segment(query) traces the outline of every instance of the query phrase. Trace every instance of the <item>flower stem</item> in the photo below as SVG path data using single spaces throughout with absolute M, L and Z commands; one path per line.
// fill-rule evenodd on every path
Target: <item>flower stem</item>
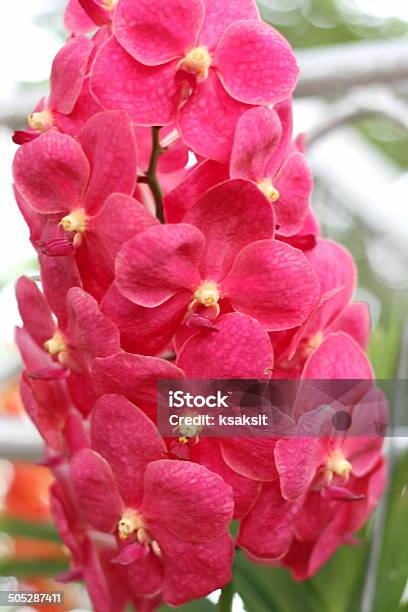
M 220 597 L 217 603 L 217 612 L 232 612 L 232 604 L 235 591 L 232 581 L 224 587 L 221 591 Z
M 163 196 L 157 176 L 157 166 L 161 150 L 159 138 L 160 127 L 152 127 L 152 151 L 149 166 L 146 175 L 147 181 L 152 192 L 156 206 L 156 215 L 160 222 L 164 224 L 165 223 L 163 207 Z

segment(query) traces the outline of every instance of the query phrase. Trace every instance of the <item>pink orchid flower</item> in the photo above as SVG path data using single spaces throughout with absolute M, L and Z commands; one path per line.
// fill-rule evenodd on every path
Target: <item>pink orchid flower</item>
M 64 378 L 64 370 L 70 370 L 65 375 L 70 393 L 76 405 L 86 415 L 93 406 L 95 399 L 89 370 L 95 358 L 117 353 L 120 349 L 119 333 L 115 325 L 101 313 L 94 298 L 78 287 L 69 288 L 66 299 L 66 318 L 56 326 L 46 302 L 33 281 L 23 277 L 17 283 L 17 298 L 21 315 L 24 323 L 24 331 L 18 331 L 17 340 L 26 362 L 26 367 L 30 376 L 40 380 L 50 380 Z
M 28 117 L 28 131 L 16 131 L 12 140 L 18 144 L 27 143 L 52 128 L 74 136 L 77 135 L 84 123 L 94 115 L 102 110 L 90 93 L 89 87 L 88 70 L 93 54 L 97 45 L 92 41 L 82 36 L 78 36 L 69 40 L 59 52 L 55 58 L 53 63 L 50 82 L 50 95 L 46 98 L 42 99 L 34 110 Z
M 347 333 L 365 349 L 368 336 L 370 323 L 367 305 L 360 303 L 351 304 L 350 301 L 355 289 L 356 281 L 356 274 L 355 265 L 351 255 L 340 245 L 331 241 L 318 239 L 314 248 L 306 252 L 306 257 L 315 270 L 320 282 L 321 292 L 321 297 L 316 307 L 307 320 L 298 329 L 272 335 L 273 344 L 277 354 L 277 366 L 274 373 L 274 378 L 296 378 L 300 376 L 307 359 L 321 346 L 328 334 L 340 332 Z
M 214 318 L 219 313 L 220 301 L 227 298 L 234 309 L 254 317 L 269 330 L 285 329 L 296 326 L 306 319 L 317 300 L 319 289 L 317 278 L 302 252 L 273 239 L 274 229 L 273 211 L 264 195 L 250 182 L 238 180 L 224 183 L 209 191 L 188 213 L 183 224 L 178 224 L 152 227 L 124 245 L 117 258 L 116 278 L 118 289 L 125 298 L 141 306 L 151 308 L 163 307 L 175 295 L 183 296 L 185 314 L 199 311 Z
M 173 605 L 179 605 L 191 599 L 203 596 L 230 581 L 233 547 L 228 528 L 233 512 L 233 504 L 231 490 L 218 475 L 195 463 L 165 459 L 166 448 L 154 425 L 137 407 L 119 395 L 109 395 L 101 398 L 94 409 L 91 428 L 92 450 L 84 449 L 74 456 L 71 463 L 70 480 L 83 517 L 93 529 L 116 536 L 119 551 L 116 562 L 127 567 L 128 579 L 136 592 L 151 596 L 162 591 L 164 600 Z
M 281 126 L 278 115 L 273 111 L 267 108 L 255 108 L 245 113 L 238 122 L 230 164 L 230 172 L 231 178 L 243 178 L 253 180 L 271 202 L 274 208 L 278 231 L 281 236 L 290 236 L 301 230 L 307 216 L 313 183 L 312 174 L 304 155 L 295 150 L 279 151 L 278 146 L 281 134 Z
M 103 45 L 98 53 L 92 71 L 91 87 L 98 101 L 106 108 L 122 108 L 128 111 L 136 123 L 143 125 L 167 125 L 175 119 L 184 141 L 198 154 L 225 162 L 231 149 L 234 130 L 238 119 L 252 105 L 274 104 L 288 97 L 294 89 L 298 73 L 295 59 L 287 42 L 275 29 L 259 20 L 259 13 L 253 0 L 243 0 L 231 2 L 216 2 L 200 0 L 172 0 L 164 6 L 159 0 L 147 1 L 120 0 L 113 13 L 113 37 Z M 116 85 L 112 88 L 112 74 Z
M 98 543 L 86 533 L 86 526 L 80 518 L 66 477 L 60 469 L 55 471 L 56 480 L 51 487 L 50 494 L 50 504 L 52 513 L 62 539 L 70 555 L 70 569 L 57 578 L 62 582 L 68 582 L 82 580 L 86 582 L 93 609 L 97 612 L 115 612 L 124 610 L 128 601 L 134 601 L 143 606 L 143 598 L 138 594 L 133 593 L 126 582 L 126 577 L 120 567 L 111 563 L 116 554 L 115 549 L 108 546 L 103 542 Z M 152 600 L 153 607 L 147 607 L 146 610 L 153 610 L 161 603 L 156 598 Z
M 38 246 L 49 255 L 64 255 L 74 251 L 84 287 L 96 297 L 100 299 L 113 280 L 114 260 L 121 245 L 137 233 L 158 222 L 142 205 L 130 197 L 136 187 L 137 153 L 133 128 L 127 115 L 121 111 L 109 111 L 95 115 L 82 129 L 77 140 L 54 131 L 47 132 L 32 142 L 25 144 L 17 153 L 14 164 L 14 180 L 21 200 L 36 211 L 30 215 L 30 225 L 40 224 Z M 35 212 L 39 217 L 33 222 Z
M 350 503 L 332 501 L 325 504 L 320 494 L 310 493 L 298 520 L 297 532 L 288 550 L 280 562 L 291 569 L 295 578 L 299 580 L 307 579 L 314 575 L 328 560 L 336 551 L 339 546 L 346 544 L 357 545 L 360 541 L 353 535 L 362 527 L 378 504 L 384 492 L 386 481 L 386 468 L 384 460 L 380 457 L 377 464 L 370 474 L 352 484 L 355 494 Z
M 275 482 L 265 485 L 251 512 L 242 522 L 238 542 L 252 556 L 259 559 L 277 559 L 288 553 L 295 538 L 300 542 L 315 542 L 326 531 L 323 540 L 332 539 L 332 546 L 328 550 L 318 541 L 317 559 L 310 573 L 314 573 L 336 548 L 362 526 L 381 495 L 384 485 L 383 459 L 381 454 L 382 438 L 376 434 L 375 421 L 386 418 L 386 403 L 381 393 L 371 386 L 355 405 L 348 405 L 349 392 L 340 400 L 332 400 L 331 405 L 324 405 L 301 415 L 293 434 L 277 441 L 274 452 L 279 480 L 279 485 Z M 335 431 L 333 415 L 338 409 L 347 410 L 351 417 L 351 426 L 344 432 Z
M 242 115 L 237 124 L 234 141 L 228 168 L 209 160 L 199 163 L 181 184 L 165 198 L 166 219 L 170 222 L 176 222 L 182 219 L 187 210 L 206 190 L 229 177 L 252 180 L 265 195 L 273 206 L 276 219 L 277 231 L 280 237 L 293 236 L 303 229 L 309 210 L 309 205 L 313 184 L 311 171 L 303 154 L 296 150 L 291 142 L 292 132 L 292 124 L 291 115 L 288 111 L 289 102 L 278 104 L 275 111 L 265 107 L 253 108 Z

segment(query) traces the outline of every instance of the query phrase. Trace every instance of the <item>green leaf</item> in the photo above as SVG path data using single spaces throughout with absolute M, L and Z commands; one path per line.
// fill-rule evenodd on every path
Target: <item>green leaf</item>
M 42 540 L 60 542 L 60 538 L 56 529 L 51 523 L 33 523 L 11 517 L 3 516 L 0 519 L 0 532 L 4 532 L 11 536 L 29 538 L 37 540 Z
M 324 601 L 326 612 L 347 612 L 359 609 L 363 590 L 366 568 L 370 547 L 369 539 L 365 533 L 359 533 L 360 544 L 353 546 L 342 546 L 335 554 L 310 581 L 315 587 Z
M 376 590 L 375 594 L 373 612 L 384 612 L 384 610 L 394 610 L 399 604 L 407 582 L 408 570 L 408 490 L 407 486 L 408 466 L 408 453 L 405 453 L 398 461 L 395 467 L 388 493 L 388 503 L 384 533 L 382 539 L 382 546 L 376 580 Z
M 0 575 L 7 576 L 14 576 L 18 578 L 22 578 L 38 576 L 52 577 L 59 573 L 68 569 L 68 563 L 59 558 L 57 559 L 11 559 L 0 562 Z
M 297 609 L 303 612 L 328 612 L 322 599 L 316 588 L 311 581 L 295 582 L 291 575 L 286 569 L 257 565 L 249 561 L 242 553 L 237 553 L 234 575 L 234 585 L 249 610 L 255 610 L 259 612 L 292 612 Z
M 176 608 L 182 612 L 215 612 L 216 608 L 208 599 L 198 599 Z M 168 606 L 163 606 L 159 608 L 159 612 L 168 612 L 172 611 L 174 612 L 175 608 Z

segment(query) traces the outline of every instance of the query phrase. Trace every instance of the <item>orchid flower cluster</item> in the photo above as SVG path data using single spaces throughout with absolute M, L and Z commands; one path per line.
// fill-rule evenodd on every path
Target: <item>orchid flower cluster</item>
M 52 63 L 50 94 L 29 115 L 27 128 L 13 136 L 19 146 L 14 163 L 15 195 L 40 261 L 40 283 L 23 276 L 17 283 L 17 297 L 23 325 L 15 334 L 24 364 L 21 388 L 26 409 L 46 443 L 46 462 L 56 478 L 51 490 L 52 510 L 61 536 L 70 553 L 71 567 L 64 579 L 85 581 L 96 612 L 118 612 L 130 602 L 140 611 L 156 610 L 163 602 L 176 606 L 225 586 L 232 578 L 233 553 L 248 555 L 252 561 L 289 567 L 298 580 L 312 576 L 342 543 L 351 543 L 377 502 L 385 485 L 381 440 L 345 437 L 260 439 L 199 438 L 193 430 L 165 440 L 156 428 L 156 384 L 159 379 L 203 378 L 294 379 L 373 379 L 373 373 L 365 352 L 370 326 L 367 305 L 351 301 L 357 277 L 352 257 L 341 245 L 323 238 L 310 204 L 312 177 L 304 152 L 304 138 L 292 135 L 292 95 L 299 74 L 289 43 L 272 27 L 262 21 L 253 0 L 69 0 L 64 23 L 71 35 Z M 239 521 L 238 535 L 231 536 L 230 525 Z

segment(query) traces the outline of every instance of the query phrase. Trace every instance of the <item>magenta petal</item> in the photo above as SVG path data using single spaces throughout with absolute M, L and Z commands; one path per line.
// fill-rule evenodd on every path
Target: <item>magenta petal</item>
M 327 330 L 329 332 L 336 332 L 341 331 L 346 333 L 350 336 L 364 349 L 367 347 L 371 325 L 370 315 L 368 305 L 364 302 L 354 302 L 347 306 L 331 324 Z
M 207 190 L 219 183 L 223 182 L 229 178 L 228 167 L 212 160 L 205 160 L 195 166 L 181 183 L 165 197 L 164 202 L 165 215 L 168 223 L 180 223 L 187 212 Z
M 49 130 L 31 142 L 27 143 L 18 150 L 14 160 L 13 168 L 14 180 L 19 191 L 32 208 L 41 213 L 53 213 L 72 209 L 80 205 L 89 177 L 89 164 L 87 159 L 78 143 L 71 137 L 57 132 L 53 130 Z
M 105 295 L 101 303 L 101 309 L 117 326 L 120 332 L 122 348 L 127 352 L 148 355 L 156 355 L 164 351 L 181 325 L 185 315 L 189 296 L 184 293 L 178 293 L 160 306 L 153 308 L 148 308 L 136 305 L 123 297 L 114 283 Z
M 134 602 L 137 607 L 135 609 L 141 612 L 155 612 L 157 608 L 156 602 L 157 598 L 161 598 L 161 592 L 163 581 L 163 563 L 159 557 L 150 552 L 150 553 L 136 562 L 128 565 L 124 568 L 126 572 L 125 576 L 127 585 L 131 593 L 134 593 Z M 150 602 L 151 605 L 147 604 L 145 608 L 140 602 Z M 147 597 L 142 599 L 142 595 Z
M 48 104 L 51 109 L 66 114 L 71 113 L 80 94 L 81 90 L 86 74 L 89 57 L 93 49 L 93 45 L 91 41 L 82 36 L 78 36 L 69 40 L 56 56 L 52 65 L 50 93 Z
M 292 93 L 295 87 L 299 71 L 291 47 L 285 38 L 269 25 L 264 22 L 253 20 L 235 22 L 227 29 L 215 53 L 214 61 L 225 89 L 235 99 L 248 104 L 272 104 L 282 101 Z
M 319 284 L 315 273 L 302 252 L 284 243 L 273 240 L 261 240 L 253 243 L 245 247 L 239 254 L 228 277 L 223 282 L 223 290 L 230 300 L 235 309 L 255 317 L 270 331 L 278 331 L 291 328 L 301 324 L 310 314 L 317 302 L 319 295 Z
M 278 116 L 276 112 L 266 107 L 259 107 L 247 111 L 238 121 L 230 163 L 230 173 L 232 178 L 246 178 L 258 181 L 268 176 L 266 173 L 266 167 L 277 146 L 282 134 L 282 127 Z
M 285 161 L 282 167 L 273 182 L 274 186 L 278 191 L 280 195 L 279 199 L 275 204 L 275 211 L 279 233 L 286 237 L 297 233 L 302 229 L 307 216 L 313 185 L 313 179 L 311 170 L 304 156 L 299 153 L 292 153 Z
M 105 0 L 79 0 L 79 4 L 87 14 L 93 21 L 96 26 L 102 26 L 110 23 L 110 12 L 105 9 L 103 5 Z
M 52 337 L 55 331 L 55 324 L 53 320 L 51 311 L 43 295 L 37 286 L 35 282 L 22 275 L 17 282 L 16 287 L 16 294 L 20 315 L 23 321 L 25 328 L 34 340 L 41 346 Z
M 99 210 L 108 196 L 115 192 L 119 192 L 131 195 L 135 189 L 137 174 L 137 155 L 136 142 L 132 124 L 127 114 L 122 111 L 107 111 L 96 115 L 87 122 L 77 137 L 90 163 L 91 169 L 91 175 L 84 202 L 84 207 L 88 213 L 94 213 Z
M 321 441 L 318 437 L 318 433 L 312 430 L 309 437 L 301 432 L 297 435 L 283 438 L 277 442 L 274 453 L 275 455 L 276 467 L 279 473 L 281 492 L 283 497 L 287 500 L 294 500 L 300 497 L 306 493 L 316 473 L 317 468 L 322 462 L 324 458 L 324 448 Z M 312 420 L 312 427 L 316 416 L 306 413 L 300 417 L 300 426 L 302 430 L 309 429 L 311 426 L 309 422 Z M 321 414 L 317 411 L 317 419 L 321 418 Z
M 114 15 L 114 34 L 119 43 L 133 58 L 146 65 L 155 66 L 181 57 L 195 46 L 196 40 L 204 18 L 204 8 L 201 0 L 167 0 L 165 4 L 160 0 L 140 0 L 136 3 L 132 0 L 121 0 Z
M 163 359 L 127 353 L 122 351 L 116 355 L 105 358 L 96 359 L 93 365 L 92 374 L 96 391 L 100 395 L 108 393 L 120 393 L 136 404 L 148 402 L 156 402 L 157 396 L 157 382 L 161 379 L 176 379 L 183 378 L 183 372 L 173 364 Z
M 96 215 L 88 218 L 86 229 L 80 247 L 76 249 L 76 259 L 81 275 L 85 289 L 95 297 L 101 300 L 114 279 L 114 268 L 116 256 L 123 244 L 147 228 L 158 223 L 157 219 L 141 204 L 126 194 L 113 193 L 106 200 L 102 207 Z
M 214 539 L 225 533 L 232 518 L 233 512 L 233 503 L 232 490 L 219 475 L 196 463 L 172 460 L 163 460 L 150 463 L 146 470 L 143 502 L 141 512 L 148 522 L 152 521 L 159 524 L 182 540 L 190 542 L 203 542 Z
M 241 475 L 231 468 L 225 461 L 221 452 L 220 443 L 218 440 L 201 438 L 198 444 L 191 448 L 190 460 L 195 461 L 221 476 L 226 484 L 230 485 L 233 491 L 234 503 L 234 519 L 241 519 L 248 513 L 254 504 L 261 488 L 261 483 Z M 239 439 L 238 443 L 242 442 Z
M 143 473 L 149 463 L 163 457 L 165 452 L 165 445 L 155 426 L 142 411 L 124 397 L 119 395 L 106 395 L 98 400 L 92 415 L 91 436 L 93 448 L 107 460 L 113 471 L 124 503 L 136 507 L 140 505 L 143 487 Z
M 265 177 L 270 177 L 275 176 L 283 161 L 292 150 L 293 122 L 293 101 L 291 96 L 283 101 L 276 104 L 273 107 L 279 118 L 281 124 L 282 130 L 281 138 L 277 146 L 268 162 Z
M 116 353 L 120 350 L 119 333 L 115 325 L 101 312 L 95 299 L 80 288 L 71 288 L 67 295 L 68 323 L 65 333 L 69 343 L 74 349 L 92 358 L 99 357 L 104 357 Z
M 137 542 L 132 544 L 126 545 L 114 559 L 112 559 L 112 562 L 122 565 L 128 565 L 132 563 L 137 562 L 146 557 L 149 552 L 148 547 Z
M 88 75 L 85 79 L 80 93 L 73 110 L 69 115 L 65 115 L 56 111 L 53 112 L 55 124 L 61 132 L 66 133 L 72 136 L 76 137 L 81 129 L 88 120 L 95 115 L 103 110 L 92 95 L 90 91 L 90 78 Z
M 95 24 L 81 6 L 80 1 L 78 0 L 69 0 L 68 4 L 65 10 L 64 17 L 64 25 L 65 29 L 74 34 L 86 34 L 95 28 Z
M 113 37 L 103 44 L 98 52 L 92 69 L 91 82 L 91 89 L 97 100 L 104 108 L 113 109 L 121 109 L 127 111 L 133 120 L 140 125 L 167 125 L 174 120 L 180 97 L 179 87 L 176 82 L 175 77 L 177 69 L 177 62 L 172 62 L 156 67 L 150 67 L 139 63 L 124 51 Z
M 277 483 L 263 485 L 262 491 L 249 515 L 242 520 L 237 544 L 259 559 L 273 559 L 282 557 L 288 549 L 294 536 L 295 520 L 300 508 L 300 503 L 286 501 L 281 497 Z
M 278 476 L 275 465 L 274 450 L 276 440 L 269 438 L 226 438 L 221 441 L 221 449 L 223 458 L 227 465 L 238 474 L 246 478 L 255 480 L 259 482 L 267 482 L 277 480 Z
M 359 495 L 348 489 L 344 487 L 336 486 L 331 486 L 322 490 L 322 497 L 329 500 L 336 501 L 342 501 L 349 502 L 358 501 L 364 499 L 364 495 Z
M 105 201 L 98 214 L 90 218 L 87 227 L 87 232 L 92 233 L 98 241 L 99 245 L 105 256 L 105 262 L 109 269 L 114 270 L 114 260 L 122 245 L 136 235 L 147 229 L 149 227 L 158 224 L 158 220 L 139 202 L 133 198 L 122 193 L 112 193 Z M 89 234 L 85 238 L 87 241 Z
M 269 376 L 269 369 L 273 367 L 273 352 L 271 343 L 268 335 L 260 324 L 254 319 L 238 313 L 231 313 L 220 318 L 216 323 L 218 330 L 217 334 L 210 330 L 204 330 L 189 339 L 183 346 L 178 356 L 177 365 L 184 370 L 187 377 L 200 379 L 205 378 L 265 378 Z
M 39 258 L 41 270 L 41 279 L 44 292 L 47 301 L 51 309 L 55 314 L 58 320 L 59 326 L 62 330 L 67 326 L 67 293 L 71 287 L 81 287 L 82 283 L 75 260 L 73 256 L 61 257 L 51 257 L 41 254 Z
M 237 179 L 225 182 L 209 190 L 188 212 L 183 221 L 197 227 L 202 233 L 206 240 L 205 252 L 200 268 L 202 278 L 220 281 L 225 277 L 232 265 L 235 258 L 242 248 L 254 241 L 273 237 L 275 223 L 272 209 L 267 199 L 252 182 Z
M 116 266 L 116 277 L 118 288 L 124 297 L 142 306 L 152 307 L 161 305 L 179 291 L 188 290 L 194 293 L 200 284 L 200 277 L 197 269 L 205 247 L 203 235 L 195 227 L 185 224 L 161 225 L 152 227 L 128 242 L 123 246 L 117 257 Z
M 204 597 L 213 591 L 226 585 L 231 579 L 231 569 L 234 551 L 231 535 L 226 534 L 209 542 L 199 543 L 186 542 L 177 538 L 160 525 L 152 523 L 149 527 L 153 535 L 158 542 L 162 553 L 164 568 L 164 582 L 163 597 L 170 605 L 177 606 L 185 603 L 193 599 Z
M 20 391 L 25 410 L 47 444 L 50 448 L 62 452 L 63 445 L 61 432 L 62 430 L 63 422 L 60 415 L 53 413 L 48 409 L 46 404 L 42 404 L 37 397 L 32 387 L 28 382 L 27 377 L 23 376 L 20 387 Z M 49 385 L 51 383 L 47 382 L 45 384 Z
M 333 290 L 341 288 L 341 290 L 329 300 L 327 300 L 319 311 L 318 316 L 314 321 L 315 326 L 320 329 L 324 329 L 345 307 L 349 302 L 355 289 L 356 281 L 356 268 L 355 263 L 350 253 L 342 246 L 334 241 L 328 240 L 318 239 L 315 247 L 306 253 L 306 257 L 316 272 L 320 283 L 322 295 Z
M 199 36 L 200 44 L 205 45 L 210 51 L 214 50 L 227 27 L 236 21 L 261 18 L 255 0 L 216 0 L 204 0 L 205 10 L 205 20 Z
M 30 241 L 35 245 L 36 241 L 40 239 L 43 230 L 44 224 L 44 216 L 33 210 L 33 209 L 26 200 L 27 199 L 23 198 L 16 185 L 14 185 L 14 193 L 17 205 L 20 212 L 24 220 L 28 227 L 30 234 Z
M 209 78 L 197 86 L 196 90 L 179 110 L 177 118 L 177 125 L 184 141 L 194 152 L 205 157 L 224 163 L 228 163 L 233 143 L 235 129 L 238 121 L 242 114 L 251 107 L 231 98 L 222 86 L 218 77 L 213 70 L 210 70 Z
M 302 377 L 306 379 L 369 379 L 373 378 L 373 372 L 368 359 L 358 344 L 349 336 L 342 332 L 329 334 L 317 350 L 308 359 L 303 370 Z
M 123 504 L 117 489 L 113 473 L 107 461 L 97 453 L 90 449 L 79 450 L 73 457 L 70 466 L 70 479 L 79 509 L 88 522 L 96 529 L 106 532 L 112 532 L 115 528 L 121 515 Z

